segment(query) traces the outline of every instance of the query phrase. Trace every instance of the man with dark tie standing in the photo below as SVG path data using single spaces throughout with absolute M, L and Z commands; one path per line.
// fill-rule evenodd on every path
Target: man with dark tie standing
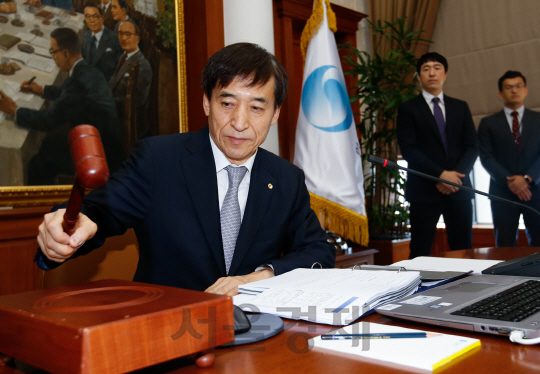
M 335 252 L 312 209 L 302 170 L 285 160 L 259 147 L 278 118 L 286 93 L 288 80 L 283 66 L 274 56 L 258 45 L 247 43 L 235 43 L 217 52 L 209 59 L 202 73 L 203 107 L 209 125 L 198 132 L 145 138 L 135 144 L 131 156 L 105 186 L 85 196 L 78 226 L 72 237 L 62 231 L 63 208 L 46 215 L 38 237 L 40 248 L 35 258 L 42 269 L 51 269 L 71 257 L 81 256 L 102 245 L 106 237 L 122 234 L 130 227 L 134 228 L 139 244 L 139 260 L 134 280 L 143 282 L 231 295 L 236 294 L 238 285 L 270 277 L 301 267 L 308 268 L 317 262 L 323 267 L 334 267 Z
M 103 74 L 106 80 L 109 81 L 114 72 L 122 52 L 117 36 L 113 31 L 104 26 L 103 11 L 97 5 L 91 4 L 87 4 L 84 9 L 85 22 L 89 29 L 85 34 L 82 50 L 82 56 L 87 62 L 100 70 Z
M 118 31 L 118 38 L 124 53 L 121 58 L 116 69 L 109 82 L 121 119 L 124 120 L 125 104 L 130 74 L 134 66 L 138 64 L 138 73 L 135 87 L 132 93 L 133 97 L 132 102 L 136 105 L 137 127 L 139 139 L 150 135 L 150 129 L 147 112 L 148 106 L 148 96 L 152 80 L 152 69 L 150 64 L 139 49 L 140 33 L 139 27 L 130 20 L 121 22 Z
M 524 101 L 528 93 L 526 78 L 518 71 L 508 71 L 498 80 L 499 97 L 504 101 L 504 107 L 502 111 L 482 119 L 478 132 L 481 162 L 490 175 L 490 194 L 528 205 L 535 209 L 540 211 L 540 113 L 524 108 Z M 523 214 L 529 246 L 540 246 L 540 217 L 529 210 L 491 199 L 491 205 L 496 246 L 501 247 L 509 247 L 516 246 L 518 231 L 519 217 Z
M 438 53 L 432 52 L 424 55 L 418 60 L 417 67 L 418 79 L 422 88 L 422 94 L 398 107 L 397 134 L 401 152 L 409 168 L 461 185 L 471 187 L 469 174 L 478 155 L 476 132 L 469 108 L 466 102 L 444 95 L 443 86 L 447 77 L 448 65 L 446 59 Z M 430 255 L 438 221 L 442 213 L 445 222 L 449 245 L 452 250 L 472 248 L 472 193 L 440 182 L 435 182 L 409 173 L 407 180 L 405 197 L 410 203 L 411 245 L 410 258 Z

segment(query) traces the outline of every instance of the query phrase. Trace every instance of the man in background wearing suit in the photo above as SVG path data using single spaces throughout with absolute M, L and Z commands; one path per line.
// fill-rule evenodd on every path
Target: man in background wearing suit
M 334 267 L 335 252 L 312 209 L 302 170 L 285 160 L 259 147 L 278 118 L 287 90 L 287 76 L 284 68 L 276 58 L 258 45 L 247 43 L 236 43 L 221 49 L 209 59 L 202 73 L 203 108 L 208 118 L 208 126 L 197 132 L 145 138 L 133 147 L 132 155 L 119 171 L 101 188 L 93 191 L 85 197 L 78 226 L 71 237 L 62 230 L 63 208 L 46 215 L 38 237 L 40 248 L 35 259 L 43 270 L 55 267 L 70 257 L 76 257 L 102 245 L 106 237 L 122 234 L 130 227 L 134 228 L 138 240 L 140 256 L 134 280 L 143 282 L 231 295 L 236 294 L 238 285 L 274 276 L 301 267 L 308 268 L 317 262 L 323 267 Z
M 443 95 L 443 86 L 447 76 L 448 65 L 446 59 L 438 53 L 431 52 L 422 56 L 417 63 L 418 79 L 422 88 L 422 94 L 398 107 L 397 130 L 398 140 L 402 155 L 407 162 L 409 168 L 461 185 L 471 187 L 469 174 L 478 155 L 476 132 L 469 108 L 466 102 Z M 409 173 L 407 180 L 405 197 L 410 203 L 411 245 L 410 258 L 430 255 L 436 231 L 436 226 L 441 214 L 444 218 L 449 245 L 452 250 L 472 248 L 472 193 L 440 182 L 438 183 Z
M 518 71 L 507 71 L 498 81 L 499 96 L 504 102 L 504 107 L 502 111 L 482 119 L 478 132 L 481 163 L 491 176 L 489 193 L 494 195 L 528 205 L 535 209 L 540 211 L 540 113 L 526 109 L 523 104 L 528 92 L 525 77 Z M 519 216 L 523 214 L 529 246 L 540 246 L 540 217 L 532 211 L 495 200 L 491 200 L 491 204 L 495 238 L 497 247 L 509 247 L 516 246 L 518 231 Z
M 112 31 L 116 30 L 115 29 L 116 23 L 112 14 L 111 1 L 112 0 L 101 0 L 101 4 L 103 13 L 104 25 Z
M 112 0 L 111 3 L 111 10 L 113 17 L 116 22 L 116 23 L 114 31 L 117 32 L 120 24 L 120 22 L 127 20 L 131 20 L 127 13 L 128 11 L 128 5 L 126 1 L 127 0 Z
M 102 10 L 97 6 L 93 4 L 87 4 L 84 9 L 85 20 L 89 30 L 85 33 L 82 52 L 83 58 L 92 65 L 99 69 L 103 74 L 108 82 L 115 70 L 117 64 L 122 53 L 116 34 L 108 28 L 104 27 Z
M 124 119 L 125 104 L 127 89 L 130 73 L 133 67 L 138 64 L 138 75 L 132 101 L 137 106 L 137 119 L 139 139 L 150 135 L 150 128 L 148 124 L 147 109 L 147 101 L 152 79 L 152 70 L 150 64 L 143 55 L 138 46 L 140 40 L 139 31 L 139 27 L 130 20 L 121 22 L 118 32 L 118 36 L 120 44 L 124 52 L 109 83 L 111 89 L 121 118 Z
M 99 130 L 111 171 L 117 169 L 121 161 L 120 142 L 120 126 L 117 112 L 111 92 L 102 74 L 95 68 L 82 59 L 78 36 L 71 28 L 58 28 L 51 33 L 51 55 L 60 71 L 70 74 L 61 86 L 41 86 L 34 81 L 30 84 L 26 81 L 22 83 L 21 90 L 30 91 L 54 102 L 52 106 L 44 111 L 18 107 L 13 100 L 0 91 L 0 110 L 13 116 L 18 126 L 50 133 L 42 142 L 39 152 L 30 161 L 28 168 L 28 185 L 47 185 L 56 184 L 55 177 L 59 174 L 75 174 L 68 139 L 68 133 L 71 128 L 81 124 L 91 124 Z

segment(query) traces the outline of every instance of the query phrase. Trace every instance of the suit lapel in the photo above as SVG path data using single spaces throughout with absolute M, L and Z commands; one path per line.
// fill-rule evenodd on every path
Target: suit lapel
M 128 58 L 124 64 L 116 73 L 113 77 L 112 81 L 110 86 L 112 90 L 121 80 L 126 73 L 130 71 L 133 66 L 140 60 L 140 50 L 132 56 Z
M 218 197 L 217 180 L 214 160 L 210 145 L 208 127 L 195 134 L 193 138 L 186 146 L 191 156 L 183 158 L 181 162 L 189 191 L 198 216 L 213 254 L 223 276 L 226 276 L 225 263 L 222 243 Z
M 248 198 L 239 234 L 237 240 L 234 254 L 229 272 L 230 275 L 234 275 L 242 262 L 256 235 L 269 206 L 273 193 L 273 189 L 269 188 L 269 184 L 277 185 L 277 180 L 265 161 L 266 156 L 263 151 L 259 150 L 252 169 Z
M 496 130 L 498 134 L 502 137 L 511 149 L 515 149 L 516 146 L 512 131 L 509 124 L 503 109 L 503 111 L 498 112 L 495 116 L 496 122 Z
M 92 63 L 95 64 L 97 63 L 104 53 L 106 49 L 107 42 L 109 38 L 108 34 L 107 34 L 105 26 L 103 26 L 103 32 L 93 57 Z
M 417 98 L 417 107 L 420 112 L 426 119 L 429 127 L 435 134 L 437 138 L 440 142 L 442 148 L 442 141 L 438 127 L 433 114 L 429 105 L 421 93 Z
M 522 120 L 522 129 L 519 149 L 521 150 L 534 149 L 533 143 L 530 142 L 536 142 L 538 138 L 538 127 L 532 120 L 531 122 L 530 111 L 526 108 Z M 527 145 L 530 143 L 532 145 Z M 513 135 L 512 138 L 513 141 Z

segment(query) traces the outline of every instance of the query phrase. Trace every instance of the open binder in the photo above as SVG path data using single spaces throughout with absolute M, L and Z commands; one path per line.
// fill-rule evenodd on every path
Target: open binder
M 348 324 L 377 307 L 414 293 L 418 288 L 421 281 L 419 272 L 408 272 L 341 269 L 296 269 L 289 272 L 267 279 L 238 286 L 239 295 L 233 297 L 233 302 L 245 311 L 267 313 L 277 315 L 284 318 L 305 320 L 313 322 L 334 325 L 344 325 Z

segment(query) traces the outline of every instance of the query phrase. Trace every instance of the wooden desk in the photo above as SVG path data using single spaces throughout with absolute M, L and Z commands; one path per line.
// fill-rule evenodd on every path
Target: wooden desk
M 234 348 L 215 350 L 216 358 L 213 368 L 204 369 L 204 373 L 295 373 L 326 374 L 338 371 L 344 373 L 354 372 L 387 373 L 406 373 L 412 371 L 400 370 L 347 357 L 343 357 L 330 353 L 311 350 L 306 345 L 306 338 L 319 335 L 335 329 L 335 327 L 289 320 L 285 320 L 285 331 L 263 342 Z M 481 373 L 538 373 L 540 369 L 540 346 L 528 346 L 511 343 L 507 337 L 489 335 L 424 325 L 392 319 L 375 313 L 359 320 L 471 337 L 480 339 L 483 344 L 480 348 L 447 365 L 442 372 L 446 374 Z M 438 254 L 443 257 L 499 259 L 503 260 L 536 253 L 540 248 L 487 248 L 455 251 Z M 201 373 L 201 369 L 196 367 L 192 359 L 187 358 L 169 362 L 163 365 L 150 368 L 137 373 Z M 13 369 L 0 367 L 0 374 L 20 374 L 21 372 Z
M 238 373 L 242 372 L 263 373 L 331 373 L 337 371 L 344 373 L 354 372 L 387 373 L 411 372 L 370 363 L 357 359 L 347 358 L 319 351 L 306 351 L 306 336 L 316 336 L 335 329 L 336 327 L 284 320 L 286 330 L 274 337 L 263 342 L 233 349 L 217 349 L 215 365 L 207 372 L 224 373 Z M 528 346 L 511 343 L 507 337 L 494 336 L 419 324 L 392 319 L 375 313 L 359 320 L 471 337 L 481 340 L 482 346 L 464 357 L 446 366 L 442 372 L 446 374 L 481 373 L 538 373 L 540 369 L 540 346 Z M 486 248 L 452 251 L 438 254 L 439 257 L 494 259 L 505 260 L 520 257 L 540 251 L 540 248 L 528 247 L 519 248 Z M 195 365 L 191 364 L 169 372 L 180 373 L 194 373 L 198 370 Z

